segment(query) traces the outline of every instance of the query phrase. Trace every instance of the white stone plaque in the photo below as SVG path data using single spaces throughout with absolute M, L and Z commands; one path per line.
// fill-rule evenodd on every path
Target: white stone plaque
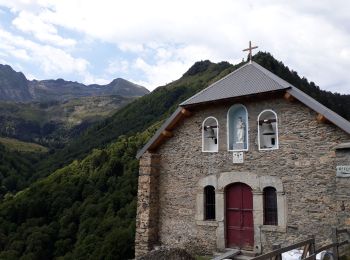
M 337 166 L 336 171 L 336 176 L 339 177 L 349 177 L 350 179 L 350 165 L 346 165 L 348 166 Z
M 233 155 L 233 163 L 237 164 L 245 162 L 244 161 L 244 159 L 243 152 L 234 152 Z

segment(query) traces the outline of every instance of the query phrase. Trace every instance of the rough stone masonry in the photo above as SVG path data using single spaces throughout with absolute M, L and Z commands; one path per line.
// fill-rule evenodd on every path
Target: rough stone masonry
M 149 252 L 155 245 L 183 248 L 193 253 L 205 254 L 225 248 L 225 187 L 232 182 L 243 182 L 250 186 L 253 192 L 254 238 L 254 252 L 259 253 L 269 251 L 275 243 L 287 245 L 305 238 L 310 235 L 316 235 L 316 241 L 321 244 L 330 241 L 331 227 L 336 226 L 343 228 L 350 227 L 350 178 L 336 178 L 336 165 L 350 165 L 350 151 L 346 149 L 340 150 L 335 149 L 338 144 L 349 141 L 350 136 L 331 123 L 319 123 L 316 119 L 317 113 L 297 101 L 291 102 L 280 96 L 267 99 L 253 99 L 209 105 L 192 111 L 192 116 L 183 121 L 173 132 L 174 136 L 168 140 L 153 153 L 147 152 L 141 157 L 139 178 L 135 252 L 137 257 Z M 244 154 L 244 162 L 240 164 L 232 164 L 232 153 L 227 150 L 227 113 L 230 107 L 238 102 L 247 108 L 248 116 L 249 149 Z M 276 112 L 279 136 L 279 150 L 259 151 L 257 142 L 258 114 L 267 108 Z M 202 122 L 209 116 L 216 117 L 219 125 L 219 152 L 207 153 L 202 152 L 202 135 L 201 130 Z M 278 226 L 263 225 L 263 206 L 262 189 L 271 185 L 277 189 L 278 214 Z M 215 186 L 216 212 L 216 219 L 209 221 L 203 219 L 203 190 L 206 185 Z

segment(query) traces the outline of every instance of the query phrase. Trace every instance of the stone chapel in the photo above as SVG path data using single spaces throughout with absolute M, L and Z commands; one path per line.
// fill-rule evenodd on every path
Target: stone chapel
M 207 254 L 227 248 L 237 248 L 259 254 L 269 251 L 274 243 L 286 245 L 299 241 L 313 234 L 320 243 L 329 239 L 332 227 L 350 228 L 350 123 L 309 96 L 256 63 L 249 62 L 182 103 L 137 155 L 140 161 L 135 247 L 136 257 L 144 255 L 156 246 L 179 247 L 200 254 Z

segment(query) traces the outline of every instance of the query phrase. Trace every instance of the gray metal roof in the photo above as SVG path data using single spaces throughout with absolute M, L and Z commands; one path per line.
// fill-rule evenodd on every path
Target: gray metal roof
M 291 84 L 290 84 L 253 61 L 252 63 L 248 63 L 216 82 L 180 104 L 182 106 L 190 105 L 207 102 L 224 99 L 249 95 L 266 92 L 286 89 L 291 87 Z

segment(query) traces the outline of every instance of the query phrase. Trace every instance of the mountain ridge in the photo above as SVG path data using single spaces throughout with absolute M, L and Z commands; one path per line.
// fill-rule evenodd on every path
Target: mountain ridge
M 26 102 L 35 101 L 66 101 L 74 98 L 85 97 L 98 96 L 117 95 L 129 97 L 138 97 L 149 93 L 149 91 L 144 87 L 121 78 L 114 79 L 109 83 L 104 85 L 94 84 L 85 85 L 85 84 L 74 81 L 67 81 L 61 78 L 56 79 L 36 80 L 28 80 L 22 72 L 17 72 L 9 65 L 4 65 L 0 64 L 0 101 Z

